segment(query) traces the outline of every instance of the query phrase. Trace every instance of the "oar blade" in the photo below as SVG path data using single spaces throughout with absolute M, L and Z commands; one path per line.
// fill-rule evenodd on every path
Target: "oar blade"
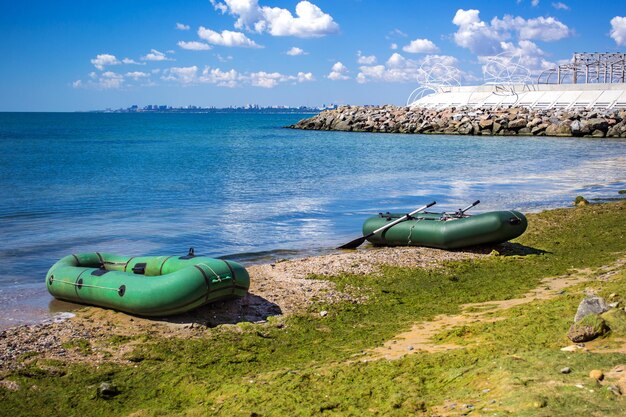
M 366 241 L 366 237 L 360 237 L 356 239 L 343 245 L 338 247 L 337 249 L 355 249 Z

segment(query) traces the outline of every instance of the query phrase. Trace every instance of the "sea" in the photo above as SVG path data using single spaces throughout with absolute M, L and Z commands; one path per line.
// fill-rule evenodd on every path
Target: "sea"
M 487 137 L 384 134 L 294 130 L 285 128 L 310 114 L 213 113 L 0 113 L 0 328 L 49 320 L 77 307 L 56 301 L 47 293 L 44 282 L 47 269 L 57 260 L 69 254 L 95 251 L 133 256 L 186 254 L 192 246 L 197 254 L 236 260 L 246 265 L 333 252 L 335 247 L 361 236 L 361 225 L 368 216 L 387 211 L 406 212 L 435 200 L 435 210 L 452 211 L 478 200 L 482 202 L 470 212 L 507 209 L 531 212 L 571 205 L 577 194 L 594 201 L 617 199 L 619 190 L 626 189 L 626 139 L 549 138 L 545 137 Z

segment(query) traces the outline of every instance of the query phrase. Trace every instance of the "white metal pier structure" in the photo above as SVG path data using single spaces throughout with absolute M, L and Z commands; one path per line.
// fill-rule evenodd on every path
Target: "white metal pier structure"
M 406 106 L 430 109 L 444 109 L 454 107 L 483 108 L 496 108 L 523 107 L 533 109 L 552 109 L 575 110 L 589 109 L 608 110 L 617 109 L 626 111 L 626 53 L 575 53 L 570 62 L 545 71 L 538 75 L 535 83 L 531 82 L 531 72 L 521 64 L 521 56 L 510 54 L 506 52 L 486 59 L 483 69 L 484 84 L 479 86 L 462 86 L 457 82 L 455 86 L 446 79 L 439 83 L 433 78 L 411 93 Z M 430 75 L 436 73 L 431 68 L 430 72 L 422 71 Z M 445 68 L 449 74 L 451 69 Z
M 420 98 L 408 104 L 410 107 L 440 110 L 453 107 L 484 108 L 496 108 L 523 107 L 533 109 L 549 109 L 556 108 L 566 110 L 596 109 L 601 110 L 622 109 L 626 110 L 626 83 L 602 83 L 600 84 L 535 84 L 513 85 L 509 91 L 503 93 L 498 85 L 464 86 L 450 86 Z

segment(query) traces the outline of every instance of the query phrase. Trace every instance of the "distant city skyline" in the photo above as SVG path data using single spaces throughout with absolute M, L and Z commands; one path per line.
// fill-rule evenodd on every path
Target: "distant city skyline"
M 443 2 L 352 0 L 195 0 L 183 2 L 153 0 L 93 2 L 47 1 L 27 1 L 3 4 L 0 22 L 2 64 L 0 68 L 0 111 L 83 111 L 108 108 L 124 108 L 133 104 L 166 103 L 170 106 L 227 107 L 257 103 L 261 106 L 321 107 L 324 103 L 349 104 L 403 104 L 423 76 L 419 68 L 439 63 L 457 67 L 462 84 L 482 84 L 482 67 L 488 57 L 503 52 L 517 53 L 534 75 L 570 59 L 574 52 L 616 52 L 626 50 L 626 13 L 610 1 L 585 1 L 507 0 L 498 2 L 454 0 Z

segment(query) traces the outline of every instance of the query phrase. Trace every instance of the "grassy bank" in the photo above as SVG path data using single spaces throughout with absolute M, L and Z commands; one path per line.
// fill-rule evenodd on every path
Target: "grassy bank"
M 588 378 L 590 369 L 607 369 L 626 362 L 626 354 L 615 348 L 626 334 L 614 330 L 592 351 L 564 352 L 559 349 L 569 344 L 565 335 L 586 286 L 607 297 L 611 292 L 626 296 L 626 269 L 618 268 L 605 280 L 594 279 L 604 273 L 599 268 L 626 257 L 626 206 L 625 202 L 530 214 L 528 233 L 484 260 L 451 262 L 436 270 L 387 268 L 382 275 L 362 276 L 342 275 L 330 278 L 342 289 L 366 293 L 367 302 L 312 306 L 307 314 L 270 318 L 267 323 L 228 325 L 204 330 L 201 339 L 163 338 L 157 333 L 112 337 L 102 341 L 78 340 L 67 348 L 79 349 L 87 359 L 95 346 L 104 344 L 126 352 L 123 360 L 97 366 L 44 359 L 36 355 L 24 355 L 22 368 L 4 374 L 4 381 L 14 381 L 20 388 L 14 391 L 0 385 L 0 415 L 154 416 L 163 415 L 287 416 L 330 415 L 481 415 L 624 415 L 626 400 Z M 367 351 L 380 345 L 419 322 L 444 314 L 460 314 L 463 304 L 516 298 L 537 287 L 544 278 L 578 273 L 588 275 L 590 282 L 568 289 L 554 299 L 537 301 L 490 314 L 499 321 L 484 320 L 441 331 L 436 338 L 440 343 L 454 343 L 465 348 L 435 353 L 416 352 L 394 361 L 367 359 Z M 95 393 L 101 382 L 112 382 L 120 393 L 107 401 Z M 566 375 L 558 371 L 567 365 L 573 371 Z

